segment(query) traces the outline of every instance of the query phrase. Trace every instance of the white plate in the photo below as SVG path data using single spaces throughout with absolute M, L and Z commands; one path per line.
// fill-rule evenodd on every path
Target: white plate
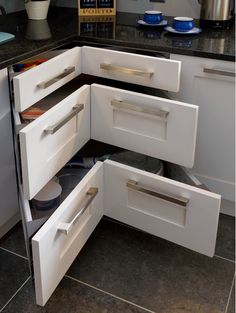
M 157 24 L 153 24 L 147 23 L 146 22 L 142 20 L 138 20 L 137 22 L 139 25 L 146 26 L 156 27 L 159 26 L 166 26 L 168 25 L 168 21 L 167 20 L 163 20 L 163 21 Z
M 185 32 L 178 31 L 174 29 L 174 28 L 170 26 L 166 26 L 165 29 L 166 31 L 176 34 L 186 35 L 193 34 L 198 34 L 202 32 L 202 29 L 196 27 L 189 31 Z

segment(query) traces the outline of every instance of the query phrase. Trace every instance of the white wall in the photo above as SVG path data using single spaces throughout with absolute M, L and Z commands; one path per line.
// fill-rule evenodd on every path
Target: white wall
M 199 18 L 200 14 L 200 7 L 197 0 L 165 0 L 165 3 L 152 3 L 147 0 L 117 0 L 117 10 L 121 12 L 142 13 L 146 10 L 154 9 L 162 11 L 165 15 L 176 16 L 189 16 Z M 78 0 L 55 0 L 57 5 L 60 6 L 73 7 L 77 7 L 78 3 Z
M 24 9 L 24 0 L 0 0 L 0 5 L 1 5 L 6 9 L 7 13 L 9 13 L 19 11 Z
M 197 18 L 199 18 L 200 14 L 200 5 L 199 5 L 197 0 L 165 0 L 165 3 L 152 3 L 147 0 L 118 0 L 117 5 L 117 10 L 121 12 L 143 13 L 145 10 L 149 10 L 153 9 L 162 11 L 165 15 L 174 16 L 189 16 Z

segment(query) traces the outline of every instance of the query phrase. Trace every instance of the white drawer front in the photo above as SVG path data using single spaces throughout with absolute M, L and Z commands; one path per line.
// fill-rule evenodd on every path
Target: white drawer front
M 47 301 L 57 286 L 91 234 L 103 215 L 103 164 L 98 162 L 94 167 L 84 178 L 66 199 L 32 239 L 33 258 L 35 279 L 36 299 L 37 304 L 43 306 Z M 64 224 L 71 222 L 78 212 L 84 207 L 87 207 L 84 212 L 73 226 L 67 235 L 59 230 Z M 86 194 L 91 187 L 97 189 L 97 194 Z M 93 199 L 91 203 L 88 207 L 85 204 L 89 198 Z
M 157 175 L 149 173 L 118 163 L 111 161 L 105 161 L 104 168 L 104 188 L 105 196 L 104 214 L 108 216 L 153 234 L 206 255 L 213 256 L 214 252 L 217 232 L 219 211 L 220 207 L 220 196 L 216 194 L 194 187 Z
M 146 95 L 123 90 L 94 84 L 91 88 L 91 137 L 94 139 L 147 155 L 158 158 L 189 167 L 193 167 L 197 129 L 198 107 L 171 100 Z
M 60 55 L 36 67 L 17 76 L 13 79 L 14 95 L 15 105 L 16 111 L 22 112 L 23 111 L 54 91 L 68 82 L 81 73 L 81 48 L 76 47 Z
M 115 51 L 90 47 L 82 47 L 83 52 L 82 56 L 83 62 L 82 67 L 83 69 L 83 73 L 101 77 L 118 80 L 161 89 L 176 92 L 179 90 L 181 66 L 181 62 L 160 58 Z
M 70 159 L 90 138 L 90 87 L 85 85 L 55 106 L 40 117 L 28 125 L 20 131 L 20 144 L 24 194 L 27 199 L 32 199 L 37 193 Z M 46 132 L 49 128 L 58 124 L 59 122 L 59 126 L 54 128 L 55 133 Z M 66 117 L 70 116 L 67 122 L 63 125 Z M 78 113 L 74 115 L 77 111 Z

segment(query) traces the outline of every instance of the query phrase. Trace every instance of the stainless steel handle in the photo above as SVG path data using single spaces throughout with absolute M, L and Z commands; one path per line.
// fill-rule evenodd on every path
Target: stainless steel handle
M 129 180 L 126 185 L 127 185 L 128 188 L 145 194 L 161 199 L 165 201 L 172 202 L 170 203 L 176 204 L 181 206 L 186 207 L 189 202 L 189 199 L 182 197 L 175 196 L 169 195 L 162 193 L 157 192 L 150 190 L 147 189 L 139 185 L 138 182 L 131 180 Z
M 74 72 L 75 72 L 75 67 L 73 66 L 71 67 L 69 67 L 65 69 L 64 70 L 62 73 L 55 77 L 47 81 L 42 82 L 37 85 L 37 87 L 41 89 L 45 89 L 51 86 L 55 83 L 69 75 Z
M 59 232 L 61 232 L 66 235 L 68 235 L 71 230 L 73 226 L 79 219 L 87 209 L 93 200 L 96 196 L 98 192 L 98 188 L 92 187 L 87 191 L 87 192 L 80 209 L 79 211 L 72 220 L 68 223 L 63 222 L 59 224 L 57 228 Z
M 47 134 L 51 134 L 51 135 L 57 132 L 63 126 L 75 116 L 84 109 L 84 104 L 76 104 L 72 109 L 72 111 L 61 120 L 55 124 L 44 129 L 44 132 Z
M 231 77 L 235 77 L 235 72 L 227 71 L 218 69 L 204 68 L 203 71 L 204 73 L 213 74 L 224 76 Z
M 100 65 L 100 69 L 101 69 L 118 73 L 131 75 L 135 76 L 139 76 L 147 78 L 151 78 L 154 73 L 154 72 L 147 71 L 136 69 L 129 68 L 115 65 L 103 63 L 101 64 Z
M 159 109 L 155 109 L 145 108 L 139 106 L 135 104 L 130 103 L 125 101 L 122 101 L 114 99 L 112 100 L 111 101 L 111 105 L 116 108 L 119 109 L 125 109 L 131 111 L 147 114 L 152 116 L 156 116 L 162 118 L 167 118 L 170 112 Z

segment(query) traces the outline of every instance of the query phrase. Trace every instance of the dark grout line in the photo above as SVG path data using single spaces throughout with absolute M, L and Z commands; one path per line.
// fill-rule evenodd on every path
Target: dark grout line
M 236 262 L 236 261 L 232 260 L 226 258 L 215 254 L 214 257 L 219 258 L 224 260 L 235 264 Z
M 95 290 L 105 294 L 109 296 L 114 298 L 131 305 L 144 311 L 144 312 L 153 313 L 158 313 L 153 311 L 152 311 L 148 309 L 136 304 L 125 299 L 110 293 L 94 286 L 79 280 L 68 275 L 65 275 L 65 277 L 77 282 L 81 284 L 91 288 Z
M 14 298 L 25 285 L 29 280 L 31 277 L 30 275 L 26 280 L 18 289 L 13 295 L 6 303 L 0 310 L 1 313 Z
M 28 258 L 19 254 L 7 249 L 0 246 L 0 249 L 7 252 L 19 257 L 24 259 L 27 260 L 28 260 Z
M 235 281 L 235 277 L 234 275 L 230 290 L 227 303 L 226 306 L 225 312 L 223 313 L 227 313 L 230 301 L 233 289 Z

